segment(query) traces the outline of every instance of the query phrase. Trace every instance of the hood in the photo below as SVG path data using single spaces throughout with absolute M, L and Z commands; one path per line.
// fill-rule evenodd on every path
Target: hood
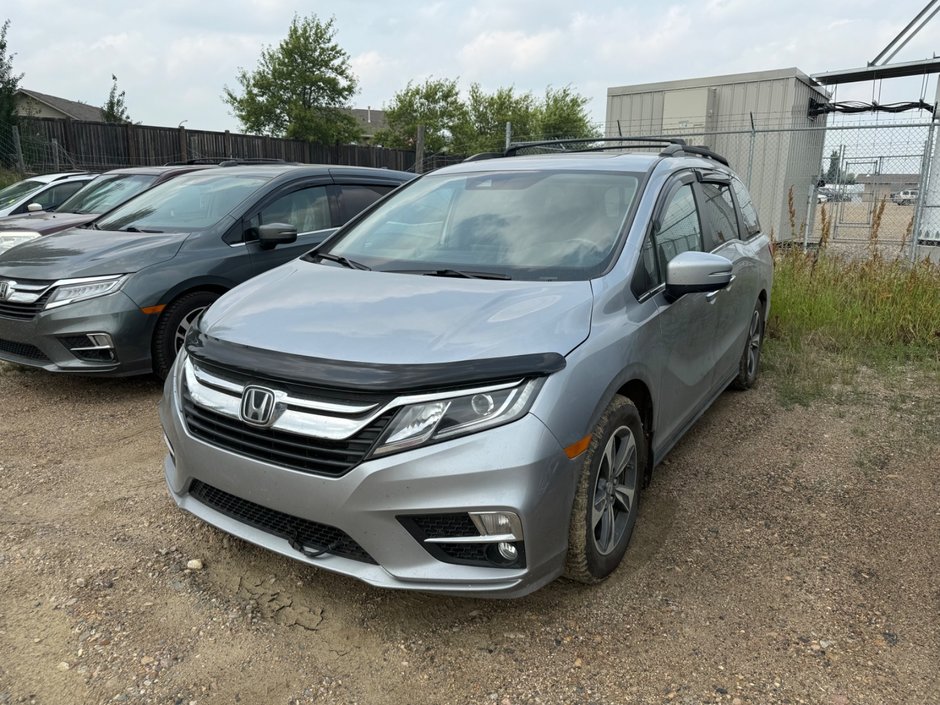
M 295 260 L 242 284 L 218 300 L 205 314 L 200 325 L 203 334 L 220 342 L 312 358 L 385 365 L 441 364 L 471 360 L 551 353 L 566 355 L 589 335 L 593 298 L 590 281 L 549 282 L 466 279 L 353 270 Z
M 95 219 L 99 215 L 91 214 L 44 212 L 37 213 L 0 219 L 0 231 L 30 231 L 37 232 L 42 235 L 49 234 L 88 223 Z
M 0 275 L 24 279 L 47 280 L 116 274 L 132 273 L 150 265 L 173 258 L 188 235 L 179 233 L 139 233 L 104 231 L 85 229 L 73 229 L 25 242 L 0 255 Z

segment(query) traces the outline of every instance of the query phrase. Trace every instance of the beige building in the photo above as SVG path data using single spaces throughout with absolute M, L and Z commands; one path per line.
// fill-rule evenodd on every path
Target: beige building
M 19 116 L 30 117 L 69 119 L 96 122 L 104 122 L 103 112 L 100 108 L 83 103 L 54 96 L 27 89 L 21 88 L 16 91 L 16 111 Z
M 806 210 L 807 196 L 820 172 L 825 135 L 825 127 L 826 115 L 812 117 L 809 113 L 811 102 L 824 103 L 830 99 L 824 88 L 796 68 L 774 70 L 646 84 L 612 87 L 607 90 L 606 132 L 608 137 L 680 135 L 691 144 L 703 144 L 726 157 L 734 169 L 747 183 L 765 229 L 773 228 L 777 238 L 786 239 L 790 234 L 787 200 L 792 187 L 800 220 Z

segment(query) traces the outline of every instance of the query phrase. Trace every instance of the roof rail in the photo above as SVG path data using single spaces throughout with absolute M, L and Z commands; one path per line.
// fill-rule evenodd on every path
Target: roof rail
M 578 138 L 569 138 L 530 142 L 523 142 L 511 144 L 501 156 L 516 156 L 520 150 L 538 148 L 547 149 L 558 152 L 571 152 L 602 151 L 610 149 L 640 148 L 652 145 L 661 145 L 665 147 L 671 145 L 686 145 L 685 139 L 656 136 L 632 136 L 630 137 L 616 137 L 594 138 L 590 137 Z M 570 148 L 576 145 L 586 145 L 581 148 Z M 591 146 L 600 143 L 606 146 Z M 632 142 L 640 144 L 623 144 Z
M 283 164 L 294 163 L 278 158 L 247 158 L 219 157 L 217 158 L 196 158 L 180 161 L 167 162 L 164 166 L 203 165 L 209 165 L 228 166 L 254 164 Z
M 729 161 L 723 156 L 704 146 L 694 145 L 685 145 L 681 146 L 671 145 L 661 152 L 661 156 L 700 156 L 708 158 L 730 167 Z
M 591 152 L 628 149 L 638 149 L 661 146 L 660 157 L 699 156 L 711 159 L 727 166 L 731 166 L 726 158 L 705 146 L 695 145 L 688 145 L 684 139 L 676 137 L 650 136 L 633 137 L 583 138 L 572 138 L 531 142 L 523 142 L 512 144 L 502 153 L 484 153 L 473 156 L 464 161 L 473 161 L 501 156 L 517 156 L 521 150 L 532 149 L 554 152 Z

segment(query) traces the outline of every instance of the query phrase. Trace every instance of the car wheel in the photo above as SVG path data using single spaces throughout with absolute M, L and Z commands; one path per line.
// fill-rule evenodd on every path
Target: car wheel
M 593 429 L 591 442 L 583 460 L 571 517 L 565 575 L 574 580 L 585 583 L 596 583 L 607 577 L 620 563 L 629 543 L 637 519 L 640 488 L 647 457 L 646 438 L 638 409 L 629 399 L 618 395 L 609 405 Z
M 155 329 L 152 350 L 152 361 L 154 374 L 160 379 L 165 379 L 176 356 L 182 346 L 186 333 L 202 312 L 218 299 L 219 294 L 203 291 L 188 293 L 174 301 L 164 309 Z
M 739 364 L 738 374 L 731 384 L 732 388 L 739 390 L 745 390 L 750 388 L 756 383 L 759 372 L 760 359 L 764 333 L 763 305 L 759 300 L 751 316 L 745 346 Z

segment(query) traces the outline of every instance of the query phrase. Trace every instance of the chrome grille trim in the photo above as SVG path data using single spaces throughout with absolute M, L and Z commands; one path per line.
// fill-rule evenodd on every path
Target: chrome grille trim
M 411 404 L 438 401 L 460 395 L 497 391 L 514 387 L 522 383 L 521 379 L 504 383 L 466 389 L 414 395 L 399 396 L 382 405 L 342 404 L 292 395 L 263 383 L 275 394 L 276 419 L 269 428 L 309 437 L 336 441 L 349 440 L 388 411 Z M 187 355 L 183 367 L 183 386 L 193 403 L 213 412 L 242 422 L 241 415 L 242 394 L 246 386 L 221 377 L 201 367 Z

